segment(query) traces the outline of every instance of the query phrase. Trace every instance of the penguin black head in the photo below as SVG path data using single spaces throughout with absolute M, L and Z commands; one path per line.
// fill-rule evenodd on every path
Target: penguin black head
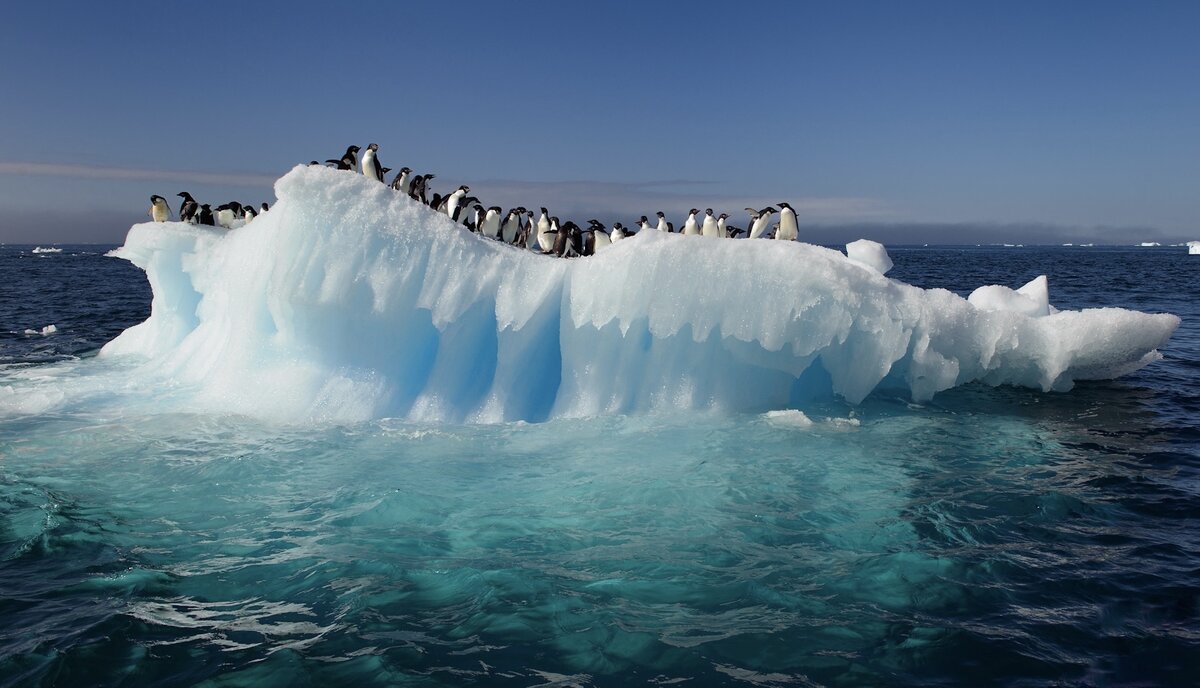
M 540 209 L 542 214 L 544 215 L 548 215 L 548 211 L 546 207 L 541 207 Z
M 387 167 L 383 167 L 381 170 L 382 174 L 386 175 L 386 174 L 390 172 L 392 168 Z
M 186 200 L 190 200 L 194 201 L 194 200 L 190 193 L 185 191 L 186 192 L 180 192 L 176 195 Z
M 264 202 L 262 202 L 260 207 L 263 212 L 267 211 L 269 208 L 268 203 Z
M 728 219 L 729 215 L 725 213 L 721 213 L 718 217 L 718 219 Z
M 698 209 L 694 208 L 693 208 L 689 210 L 689 215 L 694 215 L 698 213 L 699 212 Z
M 152 203 L 156 203 L 160 201 L 164 202 L 165 204 L 165 198 L 162 197 L 158 195 L 152 195 L 150 198 Z
M 368 146 L 368 150 L 375 151 L 377 151 L 379 147 L 377 143 L 370 143 Z
M 664 212 L 660 211 L 659 211 L 655 214 L 660 218 L 664 218 L 665 216 Z
M 711 208 L 707 208 L 706 207 L 705 212 L 707 216 L 711 216 L 713 215 L 713 211 Z
M 357 153 L 360 151 L 360 147 L 356 145 L 352 145 L 348 147 L 347 152 L 350 153 Z
M 613 225 L 613 229 L 623 229 L 623 227 L 622 223 L 618 222 Z
M 648 222 L 648 220 L 647 216 L 643 215 L 639 218 L 639 223 L 644 223 Z
M 793 210 L 790 205 L 786 202 L 781 202 L 776 204 L 781 208 L 790 209 L 788 210 Z

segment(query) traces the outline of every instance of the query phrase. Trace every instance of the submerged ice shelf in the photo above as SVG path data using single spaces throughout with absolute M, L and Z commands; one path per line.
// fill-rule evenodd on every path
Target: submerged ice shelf
M 135 225 L 117 254 L 145 270 L 153 291 L 152 316 L 106 345 L 100 358 L 133 366 L 128 376 L 152 386 L 167 380 L 192 409 L 228 411 L 285 420 L 403 417 L 418 420 L 488 422 L 677 409 L 765 410 L 797 407 L 835 393 L 856 404 L 877 387 L 901 388 L 918 401 L 971 380 L 1065 391 L 1077 380 L 1116 377 L 1151 363 L 1180 322 L 1176 316 L 1115 309 L 1057 311 L 1050 307 L 1044 279 L 1017 290 L 991 286 L 970 302 L 944 289 L 924 290 L 883 276 L 890 260 L 868 243 L 852 247 L 853 261 L 840 252 L 796 242 L 715 239 L 644 232 L 589 258 L 569 260 L 550 258 L 486 240 L 371 179 L 320 167 L 297 167 L 276 182 L 276 206 L 244 228 L 228 232 L 175 223 Z

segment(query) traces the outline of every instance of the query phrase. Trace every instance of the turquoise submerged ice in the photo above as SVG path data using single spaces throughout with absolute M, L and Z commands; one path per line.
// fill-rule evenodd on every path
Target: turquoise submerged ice
M 1002 293 L 972 304 L 949 291 L 921 289 L 892 279 L 836 251 L 797 242 L 722 240 L 645 232 L 589 258 L 561 261 L 479 238 L 444 217 L 363 176 L 317 167 L 297 167 L 276 183 L 277 205 L 245 228 L 227 232 L 173 223 L 135 225 L 117 254 L 144 269 L 154 291 L 152 316 L 105 346 L 100 357 L 118 365 L 126 388 L 156 390 L 154 404 L 193 411 L 218 410 L 284 421 L 357 421 L 391 417 L 427 422 L 494 422 L 697 409 L 756 411 L 797 407 L 832 394 L 856 404 L 878 387 L 898 388 L 918 401 L 971 380 L 1065 391 L 1077 380 L 1118 377 L 1153 361 L 1179 323 L 1177 316 L 1110 309 L 1056 312 L 1045 302 L 1040 318 L 1005 306 Z M 60 397 L 49 395 L 37 402 L 52 407 Z M 1029 296 L 996 286 L 1018 301 Z

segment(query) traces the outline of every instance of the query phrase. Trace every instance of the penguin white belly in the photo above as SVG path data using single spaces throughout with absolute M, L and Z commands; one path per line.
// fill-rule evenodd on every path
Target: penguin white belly
M 376 174 L 375 165 L 375 157 L 374 152 L 368 149 L 368 150 L 364 155 L 361 164 L 363 174 L 368 177 L 377 181 L 381 181 Z
M 593 233 L 595 238 L 594 245 L 594 252 L 598 252 L 603 249 L 609 247 L 611 244 L 611 239 L 608 234 L 601 231 L 597 231 Z
M 710 219 L 706 219 L 703 224 L 701 230 L 701 235 L 707 237 L 719 237 L 719 231 L 717 221 Z
M 794 216 L 790 214 L 786 214 L 781 218 L 778 231 L 776 235 L 776 239 L 790 241 L 795 241 L 798 237 L 798 227 Z
M 232 228 L 234 217 L 232 210 L 224 209 L 217 212 L 217 224 L 227 229 Z
M 163 205 L 156 204 L 151 207 L 151 216 L 154 222 L 166 222 L 169 218 L 169 211 L 167 207 Z
M 699 228 L 694 220 L 690 219 L 685 223 L 682 234 L 690 236 L 696 236 L 700 234 Z

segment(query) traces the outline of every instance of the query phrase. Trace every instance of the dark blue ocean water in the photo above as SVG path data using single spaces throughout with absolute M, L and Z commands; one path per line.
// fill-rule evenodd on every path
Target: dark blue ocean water
M 983 283 L 1017 286 L 1045 272 L 1058 308 L 1110 306 L 1175 313 L 1184 319 L 1160 361 L 1121 380 L 1084 383 L 1066 395 L 972 385 L 941 394 L 925 405 L 876 394 L 858 407 L 834 403 L 807 409 L 811 427 L 759 415 L 618 417 L 492 426 L 424 425 L 385 420 L 348 426 L 279 427 L 236 416 L 120 413 L 108 405 L 69 404 L 42 415 L 0 418 L 0 685 L 756 685 L 1198 685 L 1200 654 L 1200 259 L 1179 248 L 893 248 L 894 278 L 966 294 Z M 0 246 L 0 393 L 20 393 L 19 376 L 72 376 L 106 340 L 148 315 L 150 292 L 140 271 L 90 245 L 37 256 L 27 247 Z

